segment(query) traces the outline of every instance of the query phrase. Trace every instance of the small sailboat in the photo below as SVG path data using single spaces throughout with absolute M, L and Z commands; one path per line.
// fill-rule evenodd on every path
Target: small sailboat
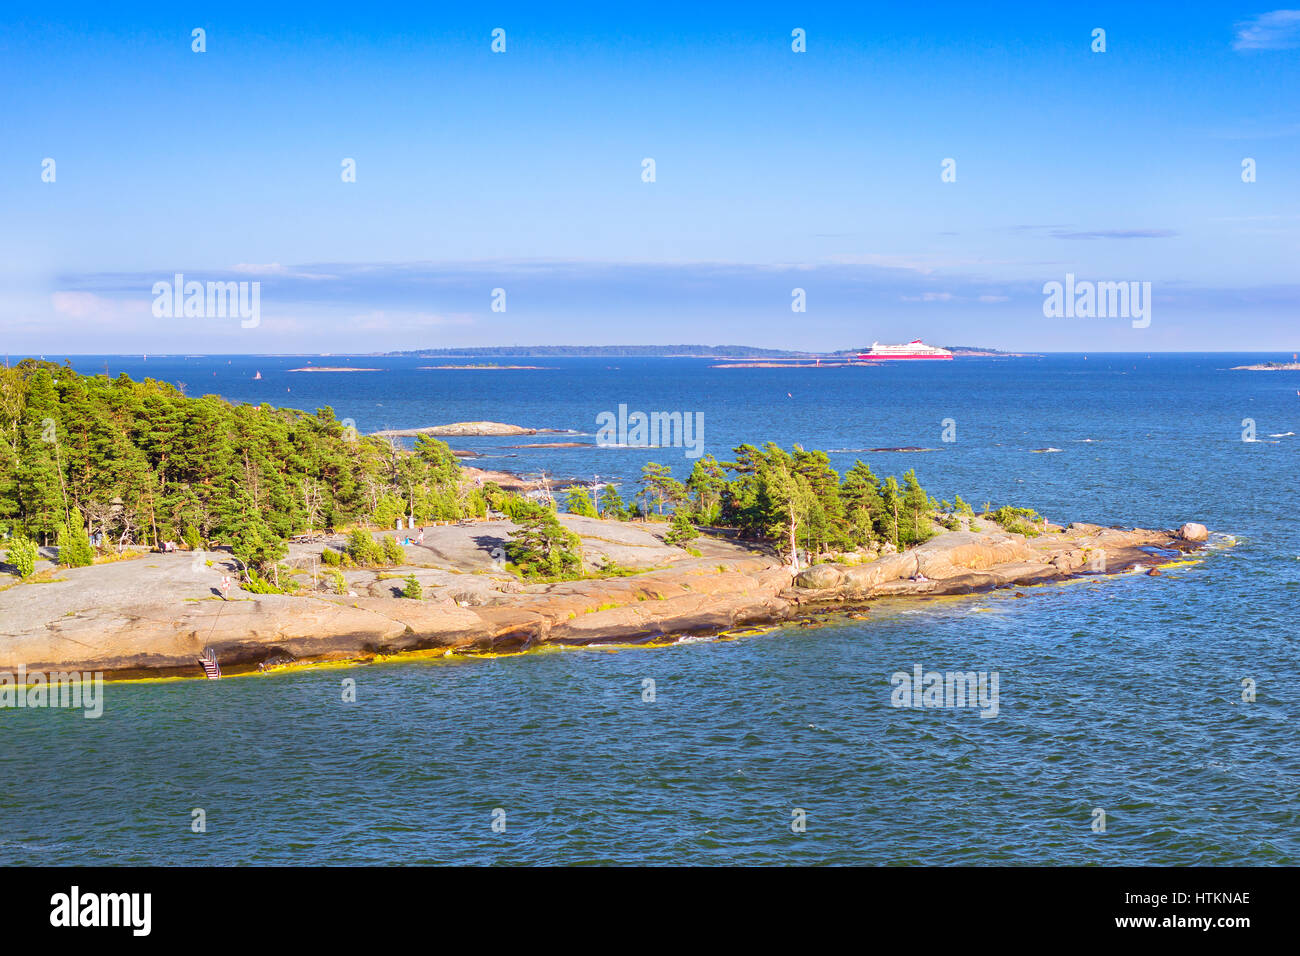
M 262 376 L 259 369 L 254 376 L 254 380 L 261 380 Z

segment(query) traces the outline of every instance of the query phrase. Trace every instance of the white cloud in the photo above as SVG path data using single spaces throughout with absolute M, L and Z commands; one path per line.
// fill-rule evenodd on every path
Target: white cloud
M 239 263 L 231 267 L 231 271 L 243 274 L 292 278 L 311 280 L 331 280 L 338 277 L 330 274 L 293 270 L 277 262 L 264 264 L 248 263 Z
M 1251 20 L 1241 22 L 1236 25 L 1237 34 L 1232 47 L 1236 50 L 1271 50 L 1288 49 L 1300 46 L 1300 10 L 1276 10 L 1256 16 Z
M 352 317 L 349 324 L 352 328 L 364 331 L 397 331 L 418 330 L 425 327 L 439 325 L 473 325 L 473 318 L 464 314 L 443 315 L 425 312 L 389 312 L 382 310 L 375 310 Z

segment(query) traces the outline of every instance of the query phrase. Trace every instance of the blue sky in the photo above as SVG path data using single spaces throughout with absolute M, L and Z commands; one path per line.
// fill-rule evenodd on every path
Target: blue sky
M 904 339 L 1042 350 L 1296 350 L 1300 337 L 1300 12 L 1235 4 L 978 6 L 931 3 L 911 9 L 748 4 L 731 9 L 658 3 L 637 7 L 501 5 L 461 13 L 441 5 L 201 5 L 175 10 L 68 5 L 6 13 L 0 21 L 0 334 L 9 353 L 364 351 L 462 345 L 704 342 L 825 349 Z M 1123 319 L 1045 319 L 1042 286 L 1070 272 L 1088 280 L 1152 282 L 1152 324 L 1139 330 Z M 225 318 L 155 318 L 151 286 L 179 272 L 188 279 L 261 281 L 261 322 L 253 329 Z M 807 312 L 791 313 L 791 289 L 806 289 Z M 791 51 L 793 28 L 806 30 L 807 53 Z M 1244 157 L 1256 160 L 1257 182 L 1241 182 Z M 342 159 L 356 160 L 356 183 L 341 181 Z M 206 53 L 191 51 L 193 28 L 206 30 Z M 493 288 L 506 289 L 506 312 L 491 311 Z M 956 159 L 956 182 L 941 182 L 943 159 Z M 506 30 L 506 53 L 489 48 L 496 27 Z M 642 182 L 643 158 L 655 159 L 656 182 Z M 1096 27 L 1106 29 L 1106 53 L 1091 51 Z M 41 182 L 43 159 L 55 159 L 55 182 Z

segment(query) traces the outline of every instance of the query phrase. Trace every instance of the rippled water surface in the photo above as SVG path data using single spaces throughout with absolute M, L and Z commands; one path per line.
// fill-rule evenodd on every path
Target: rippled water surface
M 913 468 L 935 496 L 1026 504 L 1056 519 L 1164 527 L 1195 519 L 1237 540 L 1161 577 L 1125 576 L 963 598 L 877 604 L 870 619 L 671 647 L 550 651 L 505 658 L 395 663 L 223 680 L 110 685 L 102 719 L 63 711 L 0 710 L 0 860 L 11 863 L 603 863 L 1300 863 L 1297 619 L 1300 586 L 1295 435 L 1300 429 L 1300 373 L 1229 372 L 1247 357 L 1104 355 L 836 370 L 720 370 L 698 360 L 529 360 L 556 368 L 537 372 L 418 372 L 425 360 L 352 360 L 390 371 L 329 376 L 289 373 L 302 359 L 110 359 L 112 373 L 149 374 L 233 398 L 309 407 L 327 403 L 364 429 L 482 418 L 591 433 L 597 412 L 618 409 L 704 411 L 706 449 L 722 457 L 740 440 L 850 449 L 908 445 L 937 449 L 922 453 L 835 453 L 839 468 L 861 455 L 881 474 Z M 497 467 L 630 479 L 650 457 L 688 469 L 679 451 L 506 449 L 534 439 L 464 439 Z M 998 672 L 999 715 L 983 720 L 977 710 L 891 707 L 891 673 L 924 669 Z M 356 679 L 357 703 L 343 703 L 339 682 Z M 792 809 L 807 811 L 807 832 L 791 832 Z M 943 418 L 956 420 L 957 442 L 940 441 Z M 207 833 L 191 832 L 193 809 L 206 811 Z M 1106 833 L 1092 832 L 1094 808 L 1106 811 Z M 1257 700 L 1242 701 L 1242 679 L 1256 681 Z M 76 359 L 82 371 L 100 371 L 104 359 Z M 655 681 L 656 700 L 642 701 L 644 679 Z M 505 833 L 492 830 L 495 809 L 505 811 Z M 1248 417 L 1261 442 L 1240 440 Z

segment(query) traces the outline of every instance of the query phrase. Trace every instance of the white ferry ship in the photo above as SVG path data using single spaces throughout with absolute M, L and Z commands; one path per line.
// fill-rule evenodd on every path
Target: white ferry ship
M 904 360 L 923 359 L 930 359 L 951 360 L 953 356 L 952 352 L 942 348 L 927 345 L 918 339 L 907 344 L 893 345 L 883 345 L 875 342 L 869 352 L 859 354 L 858 358 L 874 360 L 887 359 L 900 359 Z

